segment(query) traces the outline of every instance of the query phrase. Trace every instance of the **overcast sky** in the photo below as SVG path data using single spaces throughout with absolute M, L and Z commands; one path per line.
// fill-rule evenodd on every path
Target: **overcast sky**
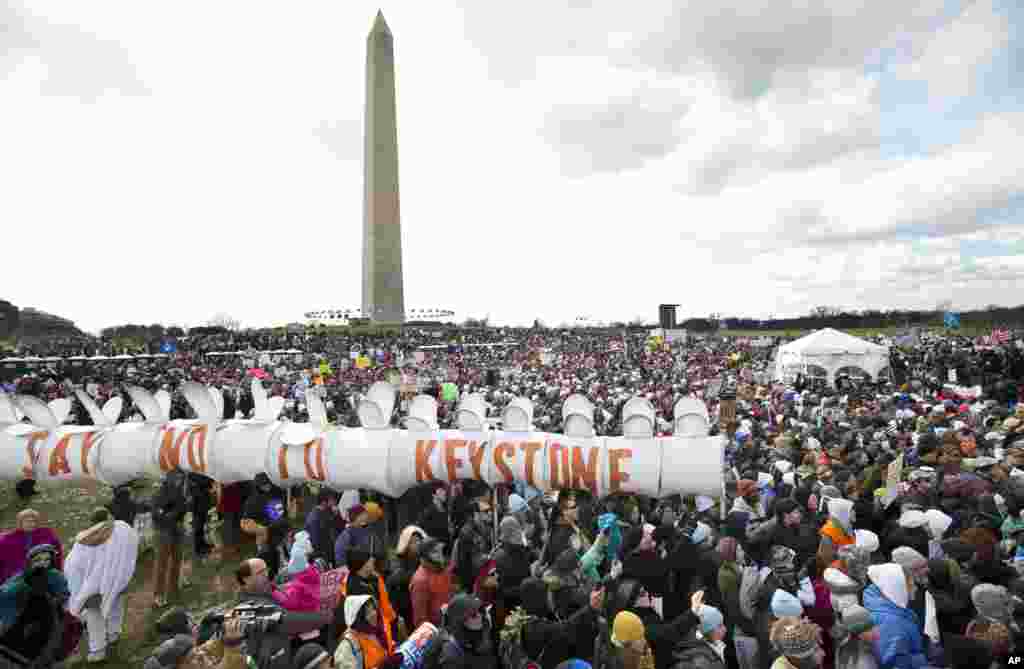
M 957 308 L 1024 303 L 1024 46 L 1020 4 L 1012 0 L 834 0 L 829 3 L 778 0 L 431 2 L 177 2 L 16 0 L 0 4 L 0 212 L 5 265 L 2 299 L 67 316 L 89 331 L 124 322 L 200 324 L 222 310 L 253 327 L 299 320 L 305 310 L 361 306 L 362 128 L 366 36 L 380 5 L 395 36 L 406 308 L 440 307 L 502 323 L 654 318 L 658 302 L 681 303 L 680 315 L 798 315 L 815 306 L 929 308 L 949 298 Z

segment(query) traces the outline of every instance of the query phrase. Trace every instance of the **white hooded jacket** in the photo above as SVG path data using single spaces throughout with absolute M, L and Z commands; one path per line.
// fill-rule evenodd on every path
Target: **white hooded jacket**
M 93 595 L 101 595 L 101 612 L 105 618 L 109 616 L 116 597 L 127 588 L 135 572 L 139 548 L 139 536 L 135 529 L 122 521 L 113 521 L 113 528 L 109 539 L 97 545 L 89 545 L 81 541 L 75 543 L 64 565 L 64 571 L 71 594 L 67 609 L 74 615 L 80 617 L 86 601 Z

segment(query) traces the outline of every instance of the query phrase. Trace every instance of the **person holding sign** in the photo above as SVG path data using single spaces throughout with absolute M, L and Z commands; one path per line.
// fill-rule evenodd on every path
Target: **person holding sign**
M 559 494 L 557 507 L 553 510 L 550 525 L 550 529 L 542 559 L 543 564 L 549 565 L 554 563 L 555 558 L 571 548 L 579 555 L 589 549 L 590 542 L 577 526 L 578 520 L 578 508 L 575 493 L 570 491 L 566 494 Z

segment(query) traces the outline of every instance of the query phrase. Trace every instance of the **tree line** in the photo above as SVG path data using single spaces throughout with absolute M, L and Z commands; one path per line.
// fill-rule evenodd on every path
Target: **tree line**
M 695 332 L 712 332 L 720 329 L 762 331 L 819 329 L 829 327 L 837 329 L 867 329 L 927 327 L 940 327 L 944 325 L 944 315 L 948 308 L 927 310 L 880 310 L 876 309 L 848 310 L 825 306 L 814 307 L 807 316 L 781 319 L 755 319 L 743 317 L 727 317 L 717 314 L 702 318 L 691 318 L 683 321 L 680 327 Z M 1016 327 L 1024 324 L 1024 305 L 1013 307 L 990 305 L 983 309 L 958 312 L 961 329 L 975 329 L 1005 327 Z

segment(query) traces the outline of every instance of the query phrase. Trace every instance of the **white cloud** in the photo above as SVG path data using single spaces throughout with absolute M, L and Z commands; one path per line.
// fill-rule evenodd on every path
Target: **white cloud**
M 939 0 L 912 3 L 834 2 L 824 9 L 800 10 L 769 2 L 720 4 L 653 1 L 638 8 L 610 2 L 502 5 L 394 2 L 383 5 L 396 43 L 405 286 L 408 307 L 444 307 L 505 322 L 568 321 L 583 313 L 602 319 L 631 318 L 663 301 L 681 302 L 684 313 L 801 314 L 816 304 L 917 307 L 954 292 L 960 303 L 1016 300 L 1006 267 L 961 261 L 958 244 L 927 246 L 988 231 L 987 210 L 1007 204 L 1024 189 L 1020 168 L 1022 119 L 1015 113 L 992 115 L 950 145 L 915 158 L 881 154 L 881 80 L 863 70 L 882 44 L 909 44 L 920 61 L 935 47 L 923 45 L 942 16 Z M 146 8 L 126 1 L 97 4 L 39 3 L 9 21 L 12 49 L 0 59 L 3 214 L 27 249 L 6 259 L 8 276 L 40 278 L 9 283 L 5 299 L 65 315 L 92 329 L 124 321 L 198 323 L 223 310 L 252 325 L 291 321 L 312 308 L 359 307 L 362 217 L 362 130 L 365 42 L 377 5 L 319 1 L 287 13 L 236 1 Z M 71 79 L 88 70 L 80 90 L 63 78 L 65 95 L 53 96 L 42 82 L 62 69 Z M 1012 212 L 999 228 L 1010 238 L 1021 233 Z
M 116 40 L 81 29 L 66 19 L 54 21 L 14 2 L 0 6 L 0 30 L 4 51 L 0 55 L 0 76 L 9 76 L 24 67 L 39 66 L 36 80 L 40 94 L 45 96 L 68 97 L 90 102 L 106 94 L 143 95 L 148 93 L 127 53 Z

